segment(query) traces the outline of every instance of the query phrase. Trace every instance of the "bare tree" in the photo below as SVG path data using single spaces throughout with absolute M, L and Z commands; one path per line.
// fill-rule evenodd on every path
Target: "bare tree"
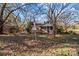
M 69 10 L 70 11 L 66 11 L 62 13 L 59 17 L 60 21 L 63 22 L 64 25 L 62 25 L 64 28 L 66 33 L 68 28 L 69 28 L 73 21 L 76 14 L 75 11 Z
M 2 35 L 3 31 L 3 27 L 5 22 L 11 14 L 12 13 L 17 10 L 24 6 L 25 6 L 25 4 L 21 5 L 16 8 L 14 8 L 10 7 L 10 8 L 8 7 L 6 6 L 10 4 L 4 3 L 3 3 L 0 11 L 0 32 Z M 9 11 L 4 19 L 4 16 L 3 18 L 4 12 L 4 11 L 8 8 Z M 11 8 L 13 9 L 9 10 Z
M 70 4 L 64 4 L 66 5 L 62 4 L 58 4 L 54 3 L 52 4 L 51 2 L 49 5 L 48 3 L 49 13 L 48 14 L 49 20 L 52 24 L 53 28 L 53 35 L 54 39 L 57 31 L 57 25 L 56 25 L 58 17 L 69 5 Z
M 3 15 L 6 5 L 6 3 L 2 4 L 2 6 L 0 12 L 0 34 L 4 33 L 3 32 L 3 21 L 4 23 L 3 19 Z

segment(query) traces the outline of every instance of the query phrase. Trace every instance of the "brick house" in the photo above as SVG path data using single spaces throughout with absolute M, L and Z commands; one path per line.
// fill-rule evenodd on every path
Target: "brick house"
M 17 26 L 20 26 L 21 21 L 20 23 L 19 19 L 20 19 L 18 16 L 16 20 L 15 18 L 17 17 L 14 15 L 12 13 L 6 21 L 3 28 L 3 32 L 6 33 L 17 32 L 18 31 L 18 27 Z M 16 22 L 17 22 L 17 23 L 16 24 Z M 17 24 L 18 22 L 18 25 Z

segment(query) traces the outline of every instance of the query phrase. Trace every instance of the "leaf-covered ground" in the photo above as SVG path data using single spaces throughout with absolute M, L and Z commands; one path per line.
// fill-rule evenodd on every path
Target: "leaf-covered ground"
M 37 37 L 36 41 L 33 36 L 29 35 L 27 35 L 21 36 L 23 35 L 19 36 L 19 35 L 16 36 L 12 35 L 14 36 L 10 35 L 11 36 L 4 35 L 0 35 L 0 55 L 3 56 L 9 56 L 7 55 L 16 56 L 61 56 L 59 55 L 64 56 L 75 56 L 79 55 L 79 36 L 77 35 L 64 35 L 60 36 L 55 39 L 50 39 L 46 37 Z

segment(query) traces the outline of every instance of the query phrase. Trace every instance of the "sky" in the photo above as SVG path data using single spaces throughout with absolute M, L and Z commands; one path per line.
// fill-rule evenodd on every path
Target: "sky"
M 79 4 L 77 3 L 71 3 L 69 7 L 67 7 L 67 10 L 75 11 L 78 12 L 78 15 L 76 15 L 75 20 L 79 21 L 79 15 L 78 17 L 79 13 Z M 47 21 L 47 19 L 46 15 L 36 15 L 35 17 L 37 18 L 35 20 L 38 22 L 42 22 Z M 39 11 L 39 7 L 43 4 L 36 4 L 38 5 L 37 7 L 35 2 L 33 5 L 32 3 L 32 7 L 28 8 L 25 9 L 32 10 L 29 12 L 36 10 L 34 11 Z M 21 13 L 20 16 L 22 21 L 25 20 L 25 19 Z M 42 12 L 46 12 L 48 9 L 45 5 L 44 8 L 47 9 L 43 11 L 42 9 Z M 28 15 L 30 14 L 32 18 L 32 14 L 28 13 Z M 26 15 L 25 11 L 24 14 Z M 15 14 L 17 14 L 16 11 Z M 28 16 L 24 16 L 27 17 L 28 17 Z M 65 4 L 65 3 L 64 2 L 64 4 Z M 58 7 L 58 6 L 57 5 L 57 7 Z M 33 12 L 33 14 L 34 14 L 34 13 Z

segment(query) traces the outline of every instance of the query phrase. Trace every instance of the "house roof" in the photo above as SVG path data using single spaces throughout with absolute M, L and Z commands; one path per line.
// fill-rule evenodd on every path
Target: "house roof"
M 16 24 L 10 23 L 5 23 L 5 26 L 18 26 Z
M 52 24 L 48 23 L 46 24 L 42 25 L 44 26 L 52 26 Z

